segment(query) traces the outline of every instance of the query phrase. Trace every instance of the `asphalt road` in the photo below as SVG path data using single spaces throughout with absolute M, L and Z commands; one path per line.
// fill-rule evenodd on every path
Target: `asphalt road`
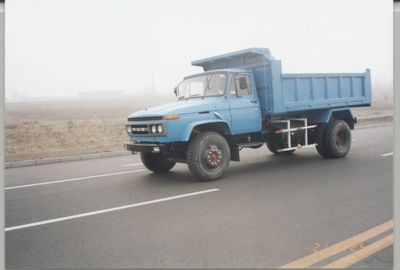
M 6 267 L 11 268 L 26 267 L 49 268 L 158 267 L 279 267 L 334 245 L 393 219 L 392 193 L 393 147 L 392 125 L 353 130 L 353 146 L 349 155 L 342 159 L 322 159 L 313 148 L 301 150 L 290 156 L 275 156 L 269 153 L 265 146 L 256 150 L 246 149 L 241 152 L 241 162 L 231 162 L 229 171 L 222 180 L 202 183 L 193 178 L 184 164 L 178 164 L 169 174 L 157 175 L 143 169 L 138 155 L 6 169 Z M 392 267 L 392 244 L 377 249 L 370 255 L 351 267 Z M 363 243 L 362 247 L 353 247 L 317 263 L 313 266 L 322 266 L 362 249 L 367 252 L 374 242 L 390 234 L 390 230 Z

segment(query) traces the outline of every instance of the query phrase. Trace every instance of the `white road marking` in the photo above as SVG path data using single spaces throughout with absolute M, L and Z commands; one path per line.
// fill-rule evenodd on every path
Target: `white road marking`
M 393 152 L 389 152 L 391 153 L 381 154 L 382 157 L 391 156 L 393 155 Z
M 128 164 L 124 164 L 120 166 L 139 166 L 144 164 L 142 163 L 130 163 Z
M 89 176 L 66 179 L 58 180 L 53 181 L 36 183 L 23 185 L 13 186 L 9 187 L 5 187 L 5 190 L 9 190 L 16 189 L 31 187 L 46 185 L 53 184 L 57 184 L 67 182 L 77 181 L 84 180 L 88 180 L 88 179 L 104 177 L 118 175 L 133 173 L 145 171 L 146 170 L 142 169 L 138 170 L 126 171 L 121 172 L 104 174 L 98 175 Z
M 148 201 L 116 207 L 105 209 L 79 214 L 58 218 L 47 220 L 21 225 L 10 227 L 5 228 L 5 231 L 11 231 L 21 229 L 38 226 L 46 224 L 59 222 L 74 219 L 90 216 L 101 214 L 109 212 L 117 211 L 125 209 L 157 203 L 178 199 L 187 197 L 192 196 L 208 193 L 220 190 L 216 188 L 211 189 L 190 193 L 179 195 Z

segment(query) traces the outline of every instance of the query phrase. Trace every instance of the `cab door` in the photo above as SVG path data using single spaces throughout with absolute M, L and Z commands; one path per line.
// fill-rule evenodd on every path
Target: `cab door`
M 230 107 L 232 133 L 235 134 L 257 132 L 261 131 L 261 117 L 260 106 L 255 88 L 249 75 L 244 73 L 236 73 L 231 76 L 230 86 L 230 90 L 228 95 L 228 99 Z

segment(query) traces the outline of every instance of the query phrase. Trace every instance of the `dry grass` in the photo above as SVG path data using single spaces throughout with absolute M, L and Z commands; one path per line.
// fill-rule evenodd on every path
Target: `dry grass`
M 134 111 L 147 107 L 165 103 L 166 99 L 156 101 L 148 99 L 133 99 L 129 100 L 119 100 L 90 102 L 86 101 L 60 102 L 10 103 L 6 105 L 6 115 L 5 124 L 6 143 L 5 147 L 6 161 L 33 159 L 89 153 L 123 150 L 123 144 L 126 140 L 126 134 L 125 127 L 127 116 Z M 169 97 L 166 101 L 173 101 L 175 97 Z
M 6 141 L 6 161 L 22 160 L 100 152 L 123 150 L 123 144 L 126 140 L 125 124 L 127 116 L 134 111 L 147 107 L 175 101 L 174 95 L 155 99 L 144 99 L 89 101 L 80 100 L 70 101 L 18 103 L 6 103 L 6 123 L 5 127 Z M 361 117 L 371 115 L 388 114 L 388 110 L 365 108 L 354 109 L 355 114 Z

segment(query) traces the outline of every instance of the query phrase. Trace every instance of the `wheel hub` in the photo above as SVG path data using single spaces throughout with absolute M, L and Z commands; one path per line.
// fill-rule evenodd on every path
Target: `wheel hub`
M 343 132 L 339 131 L 336 135 L 336 139 L 335 141 L 337 146 L 339 146 L 339 147 L 343 145 L 344 143 L 344 138 L 345 140 Z
M 336 144 L 339 145 L 340 145 L 340 143 L 341 139 L 339 134 L 337 134 L 336 137 Z
M 217 167 L 221 162 L 222 158 L 222 153 L 220 149 L 215 145 L 210 145 L 207 150 L 206 153 L 206 160 L 209 166 L 213 167 Z

